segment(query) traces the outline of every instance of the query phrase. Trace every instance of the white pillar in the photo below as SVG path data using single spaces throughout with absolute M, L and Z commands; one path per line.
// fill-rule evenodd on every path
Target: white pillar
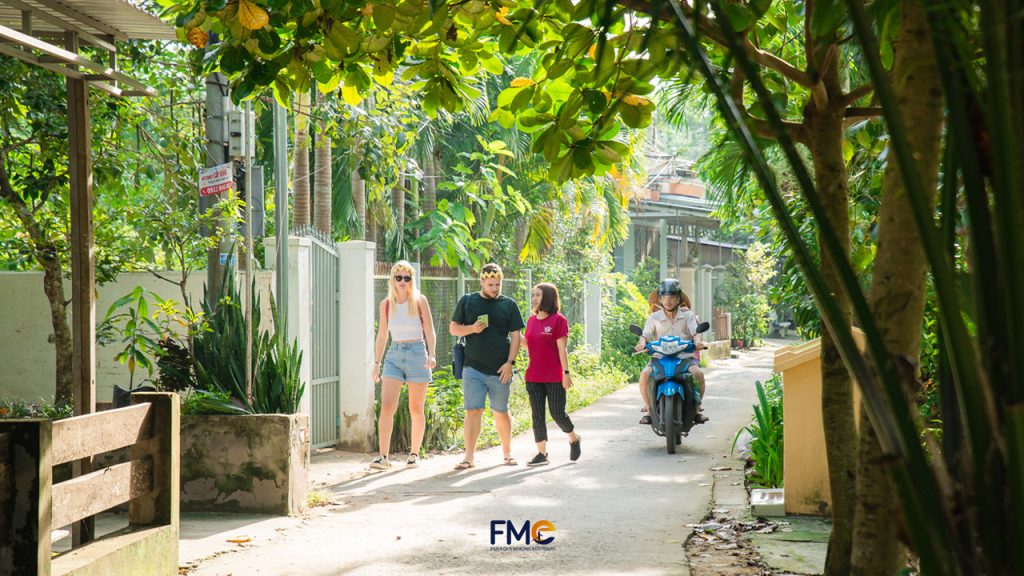
M 586 278 L 584 288 L 584 303 L 585 345 L 592 353 L 600 354 L 602 344 L 601 321 L 601 307 L 602 287 L 600 279 Z
M 665 278 L 669 277 L 668 272 L 669 268 L 668 263 L 668 236 L 667 223 L 665 219 L 661 219 L 658 223 L 658 245 L 659 255 L 660 279 L 664 280 Z
M 300 379 L 306 386 L 306 392 L 300 400 L 299 413 L 311 415 L 310 393 L 312 378 L 312 366 L 309 360 L 312 355 L 312 320 L 308 297 L 311 288 L 312 276 L 311 248 L 313 243 L 310 239 L 291 236 L 288 240 L 288 286 L 290 297 L 287 303 L 287 336 L 290 341 L 296 341 L 303 358 L 300 368 Z M 265 267 L 273 267 L 276 261 L 276 238 L 265 238 Z M 275 282 L 275 295 L 277 287 Z
M 697 271 L 697 294 L 696 311 L 701 321 L 712 322 L 712 273 L 713 267 L 705 264 L 700 266 Z M 714 340 L 713 330 L 709 330 L 704 337 L 705 341 L 709 342 Z
M 630 222 L 628 226 L 628 233 L 622 248 L 623 252 L 623 268 L 622 272 L 628 274 L 634 270 L 636 263 L 636 227 L 634 223 Z
M 375 297 L 373 280 L 375 257 L 375 243 L 362 241 L 350 241 L 336 245 L 340 255 L 340 317 L 339 359 L 341 382 L 340 407 L 341 416 L 339 448 L 357 451 L 372 451 L 374 447 L 375 423 L 375 391 L 372 379 L 374 344 Z

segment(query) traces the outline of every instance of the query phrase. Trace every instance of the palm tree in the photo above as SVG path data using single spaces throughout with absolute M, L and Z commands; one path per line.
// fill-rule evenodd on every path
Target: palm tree
M 295 97 L 295 141 L 293 155 L 293 171 L 292 178 L 294 193 L 293 224 L 295 229 L 309 228 L 310 222 L 310 177 L 309 154 L 309 132 L 310 98 L 308 92 L 298 92 Z
M 328 133 L 328 115 L 326 111 L 326 95 L 319 93 L 318 100 L 320 107 L 320 129 L 315 153 L 316 171 L 314 194 L 313 218 L 315 229 L 329 238 L 332 233 L 332 214 L 333 206 L 332 195 L 333 191 L 332 148 L 332 140 Z

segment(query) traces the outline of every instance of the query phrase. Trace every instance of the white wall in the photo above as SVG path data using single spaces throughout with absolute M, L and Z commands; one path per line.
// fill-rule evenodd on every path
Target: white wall
M 53 333 L 48 302 L 43 291 L 43 272 L 0 272 L 0 350 L 3 350 L 4 366 L 0 373 L 0 397 L 20 399 L 28 401 L 53 400 L 55 388 L 55 348 L 50 340 Z M 123 273 L 116 281 L 97 288 L 97 322 L 101 322 L 111 304 L 140 285 L 158 294 L 163 298 L 181 302 L 181 295 L 177 286 L 161 280 L 148 273 Z M 110 402 L 114 383 L 127 388 L 130 374 L 126 367 L 115 361 L 114 357 L 120 347 L 97 347 L 97 402 Z M 273 283 L 272 272 L 260 270 L 257 274 L 257 290 L 261 293 L 262 315 L 265 327 L 270 321 L 270 287 Z M 206 272 L 202 270 L 191 274 L 188 287 L 193 304 L 197 309 L 201 305 Z M 141 367 L 136 373 L 136 382 L 148 375 Z M 65 292 L 70 300 L 70 282 L 65 279 Z M 168 277 L 176 278 L 177 273 L 168 271 Z M 69 322 L 71 309 L 68 305 Z

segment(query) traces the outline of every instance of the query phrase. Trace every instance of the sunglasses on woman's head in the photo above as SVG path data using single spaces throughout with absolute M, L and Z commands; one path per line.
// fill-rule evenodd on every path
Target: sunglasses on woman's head
M 396 282 L 404 282 L 408 283 L 412 281 L 413 280 L 412 276 L 408 275 L 395 275 L 394 278 Z

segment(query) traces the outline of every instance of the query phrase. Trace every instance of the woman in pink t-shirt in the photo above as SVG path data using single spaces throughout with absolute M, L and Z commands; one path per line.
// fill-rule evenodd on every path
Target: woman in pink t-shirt
M 545 399 L 555 422 L 563 432 L 569 434 L 570 446 L 570 460 L 575 461 L 580 457 L 581 436 L 574 432 L 574 427 L 566 411 L 566 391 L 572 387 L 567 355 L 568 321 L 559 311 L 560 303 L 557 289 L 553 284 L 541 283 L 533 287 L 531 302 L 532 315 L 527 321 L 524 344 L 529 354 L 529 363 L 526 373 L 526 385 L 531 407 L 533 430 L 539 453 L 528 462 L 528 466 L 548 465 Z

